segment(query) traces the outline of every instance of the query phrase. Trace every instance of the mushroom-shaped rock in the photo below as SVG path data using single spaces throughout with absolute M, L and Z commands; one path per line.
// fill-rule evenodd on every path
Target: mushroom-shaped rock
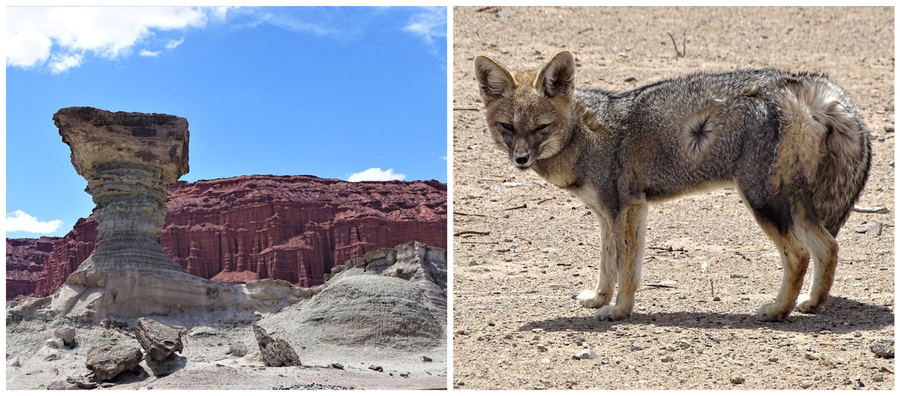
M 134 326 L 134 332 L 137 340 L 153 361 L 163 361 L 170 357 L 174 352 L 183 352 L 183 344 L 180 332 L 173 328 L 165 325 L 154 320 L 142 317 L 137 320 Z

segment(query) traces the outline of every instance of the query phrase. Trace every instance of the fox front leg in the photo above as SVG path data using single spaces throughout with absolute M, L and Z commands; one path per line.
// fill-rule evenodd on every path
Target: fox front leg
M 613 226 L 617 255 L 616 255 L 618 287 L 615 305 L 602 307 L 592 316 L 599 320 L 621 320 L 629 317 L 633 309 L 636 290 L 641 278 L 641 268 L 646 228 L 646 221 L 648 205 L 644 201 L 628 206 L 616 219 Z
M 576 299 L 580 306 L 588 308 L 599 308 L 608 305 L 612 299 L 617 277 L 616 252 L 616 245 L 609 222 L 599 211 L 593 210 L 597 215 L 601 230 L 601 243 L 602 249 L 600 263 L 600 270 L 596 284 L 592 289 L 583 290 Z

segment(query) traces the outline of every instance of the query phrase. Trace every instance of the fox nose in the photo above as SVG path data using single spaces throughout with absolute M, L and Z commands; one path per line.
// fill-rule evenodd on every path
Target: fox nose
M 515 162 L 520 165 L 523 165 L 527 163 L 528 161 L 528 156 L 518 156 L 515 158 Z

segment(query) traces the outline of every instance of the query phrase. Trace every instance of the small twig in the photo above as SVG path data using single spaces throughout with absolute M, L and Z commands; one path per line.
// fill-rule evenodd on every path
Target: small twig
M 468 216 L 475 216 L 484 217 L 488 217 L 487 215 L 479 214 L 473 214 L 461 212 L 455 212 L 454 210 L 453 214 L 455 215 Z
M 650 287 L 655 288 L 670 288 L 674 289 L 678 287 L 677 286 L 664 284 L 646 284 L 645 287 L 650 288 Z
M 544 199 L 540 201 L 537 202 L 538 206 L 539 205 L 545 202 L 555 199 L 555 197 L 551 197 L 551 198 Z
M 872 208 L 857 206 L 856 205 L 853 207 L 853 211 L 863 213 L 875 213 L 882 214 L 889 213 L 889 209 L 884 206 L 870 207 Z
M 522 204 L 522 205 L 509 208 L 503 209 L 503 211 L 515 210 L 519 209 L 523 209 L 527 208 L 527 204 Z
M 453 108 L 454 111 L 479 111 L 482 109 L 476 108 Z
M 677 46 L 677 44 L 673 35 L 672 34 L 667 32 L 672 41 L 678 57 L 684 57 L 686 54 L 686 28 L 683 32 L 683 38 L 682 49 L 680 52 Z
M 711 290 L 711 296 L 714 297 L 715 297 L 714 286 L 713 280 L 709 278 Z
M 651 246 L 647 247 L 650 249 L 663 251 L 672 252 L 685 252 L 687 251 L 683 248 L 672 248 L 671 246 L 667 247 Z
M 453 236 L 472 235 L 490 235 L 490 232 L 474 231 L 461 231 L 453 234 L 455 235 Z
M 498 244 L 498 242 L 479 241 L 461 241 L 462 244 Z

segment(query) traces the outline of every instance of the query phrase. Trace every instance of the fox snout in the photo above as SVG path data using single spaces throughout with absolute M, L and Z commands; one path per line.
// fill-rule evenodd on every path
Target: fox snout
M 518 169 L 527 169 L 533 164 L 537 156 L 532 148 L 527 143 L 524 139 L 519 139 L 510 146 L 509 152 L 510 158 Z

